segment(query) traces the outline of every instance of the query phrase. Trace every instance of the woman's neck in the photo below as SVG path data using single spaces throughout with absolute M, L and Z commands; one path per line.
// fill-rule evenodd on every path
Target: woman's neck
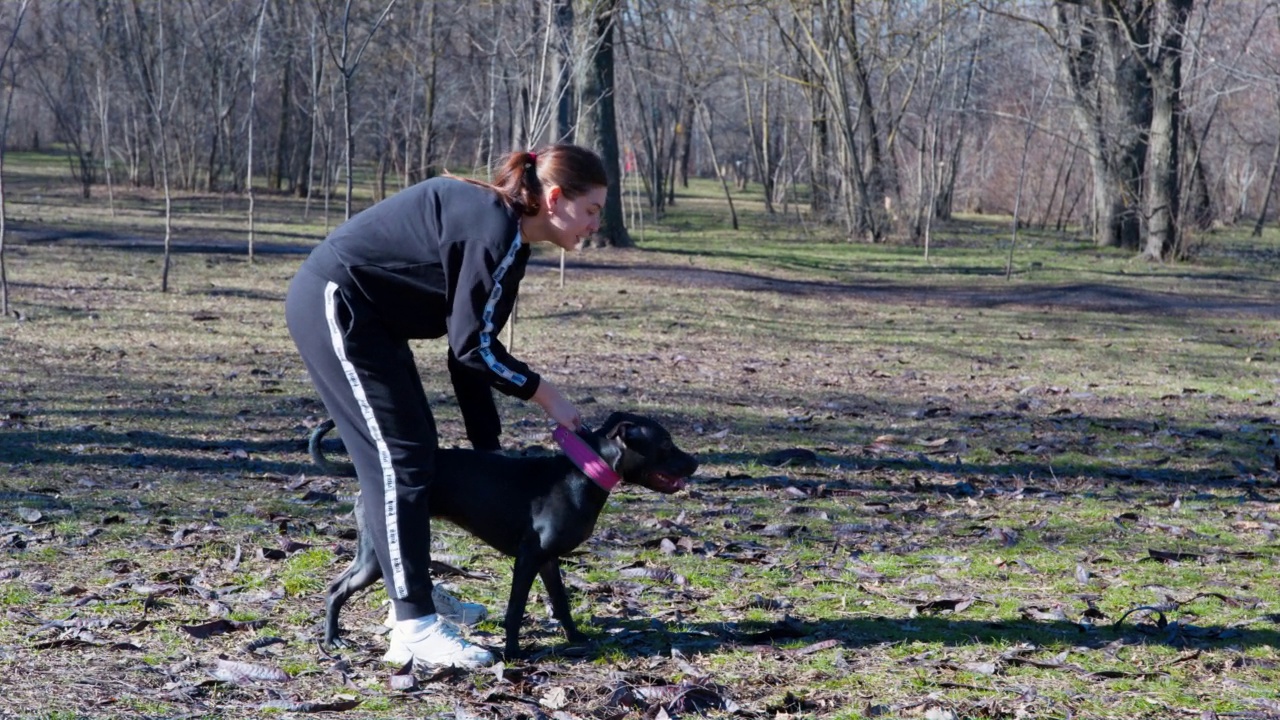
M 541 212 L 537 215 L 529 216 L 524 216 L 520 219 L 519 226 L 521 235 L 525 242 L 530 244 L 540 242 L 548 242 L 549 238 L 548 229 L 546 225 L 546 214 Z

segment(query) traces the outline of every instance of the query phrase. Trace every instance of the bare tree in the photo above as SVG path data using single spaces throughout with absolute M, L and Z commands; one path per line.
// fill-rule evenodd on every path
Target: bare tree
M 8 317 L 10 313 L 10 301 L 5 260 L 6 218 L 6 199 L 4 181 L 4 155 L 10 127 L 10 116 L 17 76 L 17 63 L 10 61 L 30 0 L 21 0 L 15 8 L 11 31 L 0 57 L 0 79 L 8 72 L 8 81 L 6 85 L 4 112 L 0 124 L 0 316 Z
M 1040 102 L 1034 108 L 1028 105 L 1025 109 L 1023 132 L 1024 133 L 1016 185 L 1010 241 L 1006 265 L 1006 281 L 1012 278 L 1014 252 L 1018 241 L 1018 236 L 1021 224 L 1023 190 L 1026 184 L 1026 177 L 1031 146 L 1042 114 L 1049 104 L 1052 92 L 1052 82 L 1050 82 Z
M 542 4 L 543 12 L 539 21 L 541 31 L 529 45 L 532 55 L 528 73 L 522 73 L 520 91 L 523 114 L 521 132 L 522 138 L 515 138 L 517 145 L 536 145 L 544 139 L 554 142 L 571 136 L 575 131 L 571 124 L 573 97 L 571 81 L 574 75 L 572 64 L 575 56 L 589 58 L 592 47 L 574 48 L 573 18 L 572 5 L 566 0 L 554 0 Z M 512 50 L 521 55 L 518 47 Z
M 148 135 L 153 155 L 158 161 L 164 197 L 164 228 L 161 291 L 168 292 L 170 271 L 172 262 L 172 190 L 170 178 L 170 152 L 168 138 L 168 126 L 171 110 L 171 84 L 168 78 L 167 56 L 169 48 L 166 32 L 167 23 L 163 5 L 151 6 L 155 13 L 151 18 L 145 14 L 140 0 L 133 0 L 132 12 L 124 11 L 119 17 L 123 33 L 119 47 L 122 54 L 132 67 L 138 92 L 144 102 L 149 130 Z
M 685 85 L 677 75 L 679 67 L 672 59 L 673 51 L 663 18 L 664 9 L 654 0 L 649 0 L 635 12 L 626 14 L 628 22 L 618 25 L 620 43 L 626 54 L 631 99 L 636 105 L 635 121 L 640 130 L 640 150 L 635 154 L 654 219 L 664 216 L 669 198 L 667 187 L 670 180 L 678 147 L 677 120 L 684 99 Z
M 342 78 L 343 112 L 345 140 L 345 172 L 346 188 L 344 212 L 346 218 L 350 219 L 352 207 L 354 142 L 352 119 L 352 79 L 370 42 L 396 3 L 396 0 L 390 0 L 372 24 L 365 36 L 353 51 L 352 24 L 352 10 L 353 0 L 345 0 L 340 24 L 337 30 L 332 29 L 326 0 L 315 0 L 315 5 L 320 16 L 326 47 L 335 66 Z
M 50 0 L 31 4 L 20 40 L 32 38 L 14 96 L 10 147 L 56 143 L 83 193 L 107 175 L 107 202 L 115 206 L 123 183 L 159 188 L 249 192 L 251 246 L 261 230 L 261 180 L 308 197 L 323 191 L 327 210 L 345 180 L 347 214 L 355 212 L 354 187 L 373 169 L 377 197 L 448 168 L 464 172 L 485 168 L 504 150 L 566 139 L 596 148 L 643 186 L 648 215 L 675 204 L 688 177 L 734 175 L 738 193 L 749 191 L 784 213 L 807 191 L 809 219 L 841 224 L 847 238 L 875 242 L 906 234 L 931 236 L 931 223 L 955 210 L 1012 212 L 1025 222 L 1082 224 L 1097 242 L 1167 259 L 1178 255 L 1182 237 L 1215 219 L 1273 218 L 1280 173 L 1272 60 L 1280 50 L 1276 0 L 1232 2 L 1112 0 L 852 0 L 754 0 L 750 2 L 539 0 L 533 3 L 361 0 L 220 3 L 202 0 L 157 3 L 140 0 Z M 1029 77 L 1060 72 L 1072 113 L 1047 112 L 1026 155 L 1025 186 L 1018 189 L 1024 135 L 999 132 Z M 1036 22 L 1044 33 L 1018 32 Z M 163 65 L 165 93 L 156 93 Z M 621 91 L 601 89 L 616 78 Z M 1050 107 L 1064 105 L 1056 89 Z
M 837 131 L 837 157 L 823 164 L 845 169 L 852 179 L 853 193 L 840 185 L 844 218 L 851 236 L 860 236 L 871 242 L 879 242 L 887 238 L 891 230 L 891 219 L 887 205 L 886 159 L 876 119 L 876 108 L 864 52 L 861 48 L 855 2 L 849 7 L 831 0 L 802 4 L 792 0 L 790 9 L 798 21 L 792 22 L 780 14 L 775 14 L 775 24 L 805 68 L 805 74 L 820 88 Z
M 267 15 L 268 0 L 262 0 L 259 11 L 251 54 L 250 71 L 250 92 L 247 112 L 246 189 L 248 201 L 248 227 L 247 250 L 249 262 L 254 261 L 255 202 L 253 164 L 254 160 L 254 114 L 256 103 L 257 80 L 259 55 L 263 25 Z
M 730 212 L 732 229 L 739 230 L 739 225 L 738 217 L 731 192 L 726 178 L 717 156 L 712 130 L 711 115 L 709 108 L 704 104 L 699 104 L 699 110 L 698 119 L 701 124 L 717 177 L 720 181 Z
M 92 111 L 90 82 L 95 73 L 90 43 L 85 42 L 85 9 L 79 4 L 67 2 L 52 5 L 53 13 L 43 13 L 38 5 L 34 13 L 44 21 L 34 24 L 33 50 L 42 54 L 41 61 L 33 64 L 28 75 L 31 84 L 50 112 L 57 132 L 69 151 L 67 157 L 72 176 L 80 183 L 81 197 L 88 199 L 96 179 L 100 125 Z
M 1184 39 L 1193 0 L 1169 0 L 1149 6 L 1136 17 L 1123 17 L 1127 37 L 1134 50 L 1143 60 L 1151 85 L 1152 113 L 1149 137 L 1149 181 L 1147 185 L 1146 210 L 1148 226 L 1143 254 L 1149 259 L 1161 261 L 1173 258 L 1180 248 L 1179 212 L 1181 208 L 1180 149 L 1184 109 L 1182 104 Z
M 593 6 L 593 13 L 588 17 L 593 26 L 595 41 L 591 58 L 591 69 L 584 95 L 599 99 L 591 107 L 591 131 L 604 163 L 609 182 L 606 201 L 599 233 L 594 240 L 595 244 L 616 247 L 629 247 L 634 244 L 627 231 L 623 216 L 620 181 L 620 153 L 615 105 L 614 44 L 614 31 L 619 8 L 617 0 L 597 0 Z

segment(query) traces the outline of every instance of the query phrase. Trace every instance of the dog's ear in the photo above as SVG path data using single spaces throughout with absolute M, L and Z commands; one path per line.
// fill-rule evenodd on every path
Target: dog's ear
M 619 412 L 614 412 L 607 418 L 600 431 L 601 435 L 609 439 L 616 439 L 623 438 L 625 441 L 625 433 L 632 425 L 632 423 L 626 414 Z

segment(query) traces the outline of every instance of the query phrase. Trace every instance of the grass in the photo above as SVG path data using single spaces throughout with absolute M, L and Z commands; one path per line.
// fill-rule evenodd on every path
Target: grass
M 703 465 L 689 491 L 670 498 L 623 490 L 611 502 L 592 539 L 565 562 L 580 624 L 598 639 L 589 648 L 567 648 L 539 598 L 531 602 L 522 637 L 531 654 L 495 674 L 420 673 L 419 691 L 390 691 L 381 663 L 384 590 L 355 597 L 341 617 L 350 649 L 319 651 L 324 586 L 350 559 L 350 504 L 310 498 L 351 493 L 349 483 L 315 475 L 303 452 L 306 430 L 323 415 L 282 325 L 282 298 L 290 276 L 325 224 L 286 197 L 263 201 L 266 250 L 251 264 L 231 248 L 244 219 L 216 196 L 184 199 L 170 294 L 160 294 L 155 203 L 146 193 L 120 190 L 114 219 L 98 197 L 87 203 L 38 157 L 7 157 L 10 212 L 19 229 L 6 248 L 12 298 L 23 319 L 0 323 L 0 486 L 0 674 L 7 678 L 4 717 L 290 714 L 266 703 L 283 695 L 313 704 L 359 699 L 344 718 L 464 712 L 485 718 L 529 714 L 532 702 L 574 716 L 639 716 L 663 684 L 701 687 L 704 715 L 766 717 L 1166 717 L 1275 713 L 1277 658 L 1276 437 L 1278 240 L 1223 231 L 1204 241 L 1191 265 L 1153 266 L 1067 238 L 1027 231 L 1015 252 L 1015 275 L 1004 280 L 1008 222 L 963 217 L 938 229 L 927 261 L 920 247 L 844 244 L 829 229 L 769 218 L 748 194 L 737 197 L 745 230 L 731 233 L 715 184 L 695 184 L 660 223 L 647 222 L 639 251 L 586 251 L 570 256 L 566 288 L 559 288 L 554 254 L 539 252 L 522 288 L 514 351 L 568 390 L 591 421 L 617 408 L 658 415 Z M 445 579 L 501 617 L 510 565 L 454 528 L 438 526 L 432 554 L 473 575 Z M 445 444 L 462 443 L 461 421 L 439 363 L 443 344 L 414 343 Z M 509 447 L 549 444 L 545 421 L 531 407 L 500 397 Z M 286 669 L 289 682 L 214 680 L 219 658 Z M 250 625 L 202 638 L 183 630 L 221 617 Z M 650 693 L 632 709 L 608 702 L 623 686 Z M 476 639 L 500 647 L 502 628 L 492 619 L 475 630 Z M 770 453 L 799 447 L 814 456 L 778 466 Z M 48 693 L 52 676 L 76 691 Z

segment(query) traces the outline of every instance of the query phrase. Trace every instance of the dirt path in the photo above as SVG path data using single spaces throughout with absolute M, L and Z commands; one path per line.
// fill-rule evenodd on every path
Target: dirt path
M 1166 317 L 1203 316 L 1280 318 L 1280 303 L 1236 294 L 1194 295 L 1155 291 L 1102 282 L 1038 283 L 994 281 L 985 287 L 961 286 L 951 284 L 886 282 L 870 277 L 865 281 L 852 284 L 787 279 L 743 272 L 724 271 L 677 265 L 638 265 L 589 261 L 572 263 L 575 271 L 630 278 L 645 277 L 677 282 L 683 286 L 727 288 L 744 291 L 763 291 L 802 296 L 836 296 L 878 303 L 936 305 L 963 308 L 1004 308 L 1055 309 Z
M 976 308 L 1021 308 L 1041 310 L 1068 310 L 1163 317 L 1234 317 L 1280 319 L 1280 301 L 1217 290 L 1200 294 L 1162 292 L 1103 282 L 1035 283 L 1022 280 L 1011 284 L 997 279 L 981 287 L 930 282 L 927 278 L 917 283 L 885 282 L 872 276 L 853 284 L 783 278 L 760 273 L 718 270 L 673 263 L 655 264 L 642 252 L 592 250 L 569 260 L 571 271 L 624 278 L 649 278 L 677 283 L 686 287 L 714 287 L 745 291 L 762 291 L 801 296 L 832 296 L 878 303 Z M 161 237 L 106 229 L 66 229 L 53 226 L 12 223 L 8 237 L 16 243 L 33 245 L 68 244 L 157 252 L 163 246 Z M 193 237 L 188 232 L 170 242 L 173 253 L 246 254 L 246 240 L 221 237 Z M 304 255 L 310 251 L 310 243 L 259 242 L 255 243 L 256 255 Z M 556 260 L 534 259 L 530 265 L 546 268 L 559 267 Z M 1240 283 L 1247 278 L 1212 276 L 1214 282 Z M 601 256 L 613 254 L 607 261 Z

